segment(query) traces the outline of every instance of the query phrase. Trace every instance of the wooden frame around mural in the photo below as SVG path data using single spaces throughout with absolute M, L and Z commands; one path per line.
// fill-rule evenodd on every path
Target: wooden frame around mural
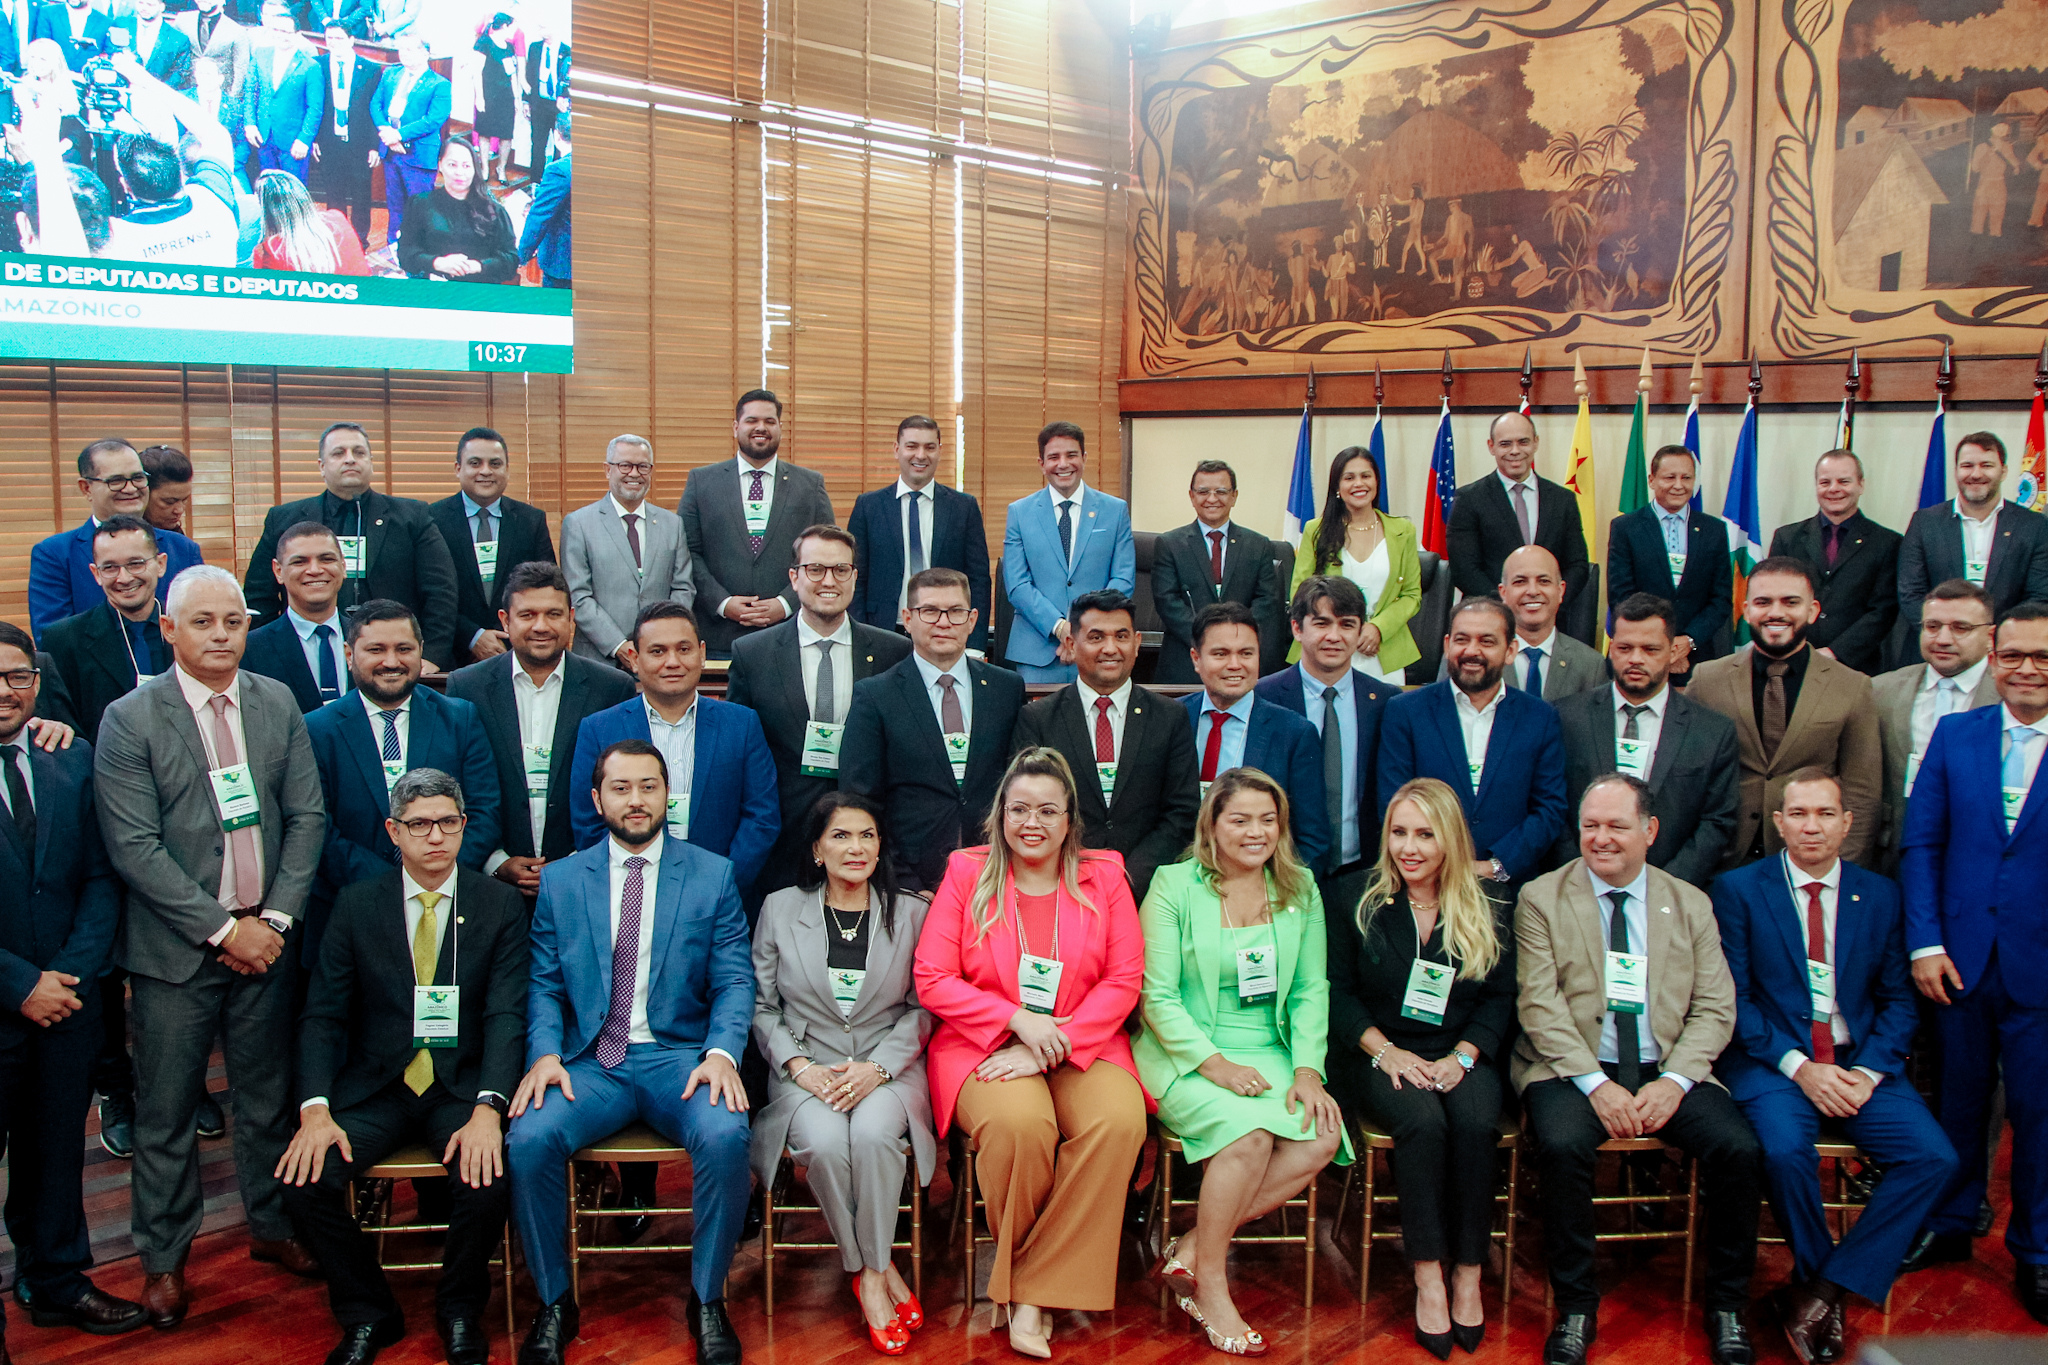
M 1573 355 L 1742 358 L 1756 6 L 1719 0 L 1586 0 L 1572 6 L 1454 2 L 1411 6 L 1165 53 L 1141 70 L 1125 372 L 1126 377 L 1298 370 L 1306 357 L 1457 355 L 1460 364 L 1518 364 L 1531 345 L 1538 365 L 1569 365 Z

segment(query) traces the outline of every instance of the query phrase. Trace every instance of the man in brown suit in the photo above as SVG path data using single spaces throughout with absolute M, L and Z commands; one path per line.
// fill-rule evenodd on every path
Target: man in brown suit
M 1868 677 L 1814 650 L 1806 638 L 1820 611 L 1812 571 L 1801 559 L 1767 557 L 1750 573 L 1744 594 L 1744 615 L 1753 639 L 1750 647 L 1697 667 L 1689 698 L 1728 717 L 1736 726 L 1741 767 L 1737 823 L 1720 868 L 1723 872 L 1777 852 L 1783 845 L 1766 813 L 1778 807 L 1784 787 L 1793 773 L 1812 765 L 1839 777 L 1853 822 L 1841 856 L 1868 866 L 1882 823 L 1883 747 Z
M 1712 1064 L 1734 1035 L 1737 999 L 1709 896 L 1646 863 L 1657 829 L 1647 786 L 1616 772 L 1592 781 L 1578 806 L 1580 857 L 1525 884 L 1516 911 L 1520 1022 L 1509 1078 L 1524 1099 L 1539 1168 L 1546 1253 L 1559 1318 L 1544 1347 L 1543 1365 L 1582 1365 L 1597 1328 L 1593 1193 L 1598 1147 L 1608 1139 L 1655 1135 L 1701 1162 L 1706 1204 L 1706 1337 L 1714 1365 L 1751 1365 L 1755 1354 L 1742 1316 L 1755 1259 L 1762 1166 L 1761 1147 L 1733 1099 L 1711 1076 Z

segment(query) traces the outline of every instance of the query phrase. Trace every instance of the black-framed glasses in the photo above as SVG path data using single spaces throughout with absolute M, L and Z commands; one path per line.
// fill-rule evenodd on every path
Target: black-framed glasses
M 653 467 L 652 462 L 638 461 L 615 461 L 607 460 L 607 466 L 620 470 L 622 473 L 644 475 L 650 473 Z
M 141 490 L 147 487 L 149 476 L 145 473 L 120 474 L 106 477 L 82 476 L 87 482 L 103 484 L 111 491 Z
M 397 822 L 411 837 L 426 838 L 437 828 L 444 835 L 452 836 L 462 831 L 466 824 L 466 815 L 458 814 L 430 819 L 424 818 L 401 820 Z
M 2013 650 L 1999 650 L 1993 656 L 2001 668 L 2015 671 L 2030 662 L 2037 671 L 2048 674 L 2048 651 L 2037 651 L 2029 652 Z
M 805 563 L 797 566 L 812 583 L 822 582 L 829 576 L 833 581 L 843 583 L 852 579 L 856 567 L 851 564 L 833 564 Z
M 34 686 L 41 670 L 33 668 L 10 670 L 0 674 L 0 682 L 4 682 L 7 687 L 15 691 L 27 691 Z
M 948 624 L 955 625 L 965 624 L 971 614 L 972 608 L 961 606 L 950 607 L 923 606 L 908 609 L 910 613 L 928 625 L 937 624 L 943 621 Z

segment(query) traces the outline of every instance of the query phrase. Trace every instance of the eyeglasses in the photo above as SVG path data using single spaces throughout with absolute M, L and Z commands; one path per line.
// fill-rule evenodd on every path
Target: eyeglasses
M 2025 652 L 2013 650 L 1999 650 L 1993 656 L 1999 667 L 2011 671 L 2018 671 L 2023 665 L 2031 664 L 2036 671 L 2048 674 L 2048 651 Z
M 653 467 L 652 462 L 640 461 L 613 461 L 607 460 L 607 466 L 628 474 L 644 475 L 650 473 Z
M 1939 637 L 1945 635 L 1952 635 L 1960 639 L 1967 638 L 1977 632 L 1991 629 L 1990 623 L 1953 623 L 1929 620 L 1923 620 L 1922 633 L 1929 636 Z
M 932 606 L 908 608 L 910 613 L 928 625 L 944 622 L 953 625 L 964 625 L 971 614 L 971 608 L 958 606 L 947 608 Z
M 108 562 L 95 565 L 104 575 L 140 575 L 153 563 L 153 559 L 141 558 L 114 563 Z
M 4 682 L 7 687 L 15 691 L 27 691 L 33 687 L 40 672 L 37 668 L 10 670 L 0 674 L 0 682 Z
M 1036 807 L 1020 803 L 1007 805 L 1004 809 L 1005 819 L 1010 822 L 1021 824 L 1036 816 L 1041 824 L 1050 825 L 1065 818 L 1068 813 L 1065 808 L 1048 805 Z
M 822 582 L 829 576 L 833 581 L 842 583 L 851 579 L 855 572 L 855 566 L 848 564 L 831 564 L 805 563 L 797 566 L 812 583 Z
M 436 828 L 443 834 L 451 836 L 460 832 L 466 826 L 466 816 L 458 814 L 431 819 L 423 818 L 396 821 L 411 837 L 425 839 Z
M 87 482 L 103 484 L 111 491 L 141 490 L 147 487 L 148 476 L 145 472 L 129 475 L 117 475 L 101 478 L 90 476 L 83 476 Z

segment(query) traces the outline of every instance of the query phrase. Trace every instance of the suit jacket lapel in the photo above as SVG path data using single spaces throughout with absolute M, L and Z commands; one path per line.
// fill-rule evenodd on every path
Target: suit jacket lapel
M 1516 726 L 1512 710 L 1503 692 L 1499 697 L 1488 737 L 1479 786 L 1474 795 L 1475 803 L 1482 799 L 1493 781 L 1497 766 L 1497 757 L 1503 759 L 1513 746 Z M 1454 728 L 1458 728 L 1461 741 L 1463 729 L 1456 727 L 1454 718 Z M 1459 752 L 1464 748 L 1460 743 Z
M 1124 726 L 1123 743 L 1119 752 L 1116 780 L 1112 788 L 1111 808 L 1120 802 L 1130 786 L 1140 779 L 1131 776 L 1132 764 L 1128 761 L 1134 752 L 1143 752 L 1149 730 L 1158 718 L 1151 714 L 1156 706 L 1170 704 L 1162 698 L 1156 698 L 1144 688 L 1133 685 Z
M 796 632 L 792 630 L 787 637 L 787 646 L 778 651 L 777 665 L 781 673 L 785 703 L 790 709 L 790 713 L 799 726 L 808 721 L 808 700 L 805 694 L 801 661 L 802 645 Z
M 824 936 L 826 915 L 823 905 L 823 887 L 805 896 L 794 918 L 795 933 L 793 948 L 797 972 L 801 979 L 818 992 L 822 1002 L 833 1002 L 829 970 L 829 946 Z M 871 954 L 876 925 L 870 920 L 870 950 Z
M 1445 686 L 1439 695 L 1439 703 L 1432 708 L 1439 733 L 1439 739 L 1448 753 L 1466 761 L 1458 765 L 1460 781 L 1458 788 L 1471 802 L 1468 810 L 1476 807 L 1478 796 L 1470 780 L 1469 757 L 1466 753 L 1462 729 L 1456 710 L 1456 700 L 1453 687 Z M 1497 711 L 1494 728 L 1499 729 L 1500 719 Z
M 1823 538 L 1819 558 L 1823 568 L 1838 571 L 1862 548 L 1866 538 L 1864 531 L 1865 519 L 1859 511 L 1842 525 L 1836 561 L 1832 567 L 1825 564 L 1825 542 Z M 1817 531 L 1824 538 L 1824 530 L 1817 527 Z
M 1784 872 L 1786 866 L 1782 853 L 1766 860 L 1773 865 L 1772 873 L 1764 882 L 1765 911 L 1774 924 L 1775 936 L 1788 956 L 1788 961 L 1799 979 L 1804 980 L 1807 949 L 1805 930 L 1806 912 L 1803 897 L 1796 900 Z M 1847 888 L 1843 886 L 1838 896 L 1836 950 L 1838 967 L 1846 938 L 1847 919 L 1846 914 Z
M 649 972 L 649 1010 L 652 1015 L 655 1000 L 669 998 L 668 994 L 654 995 L 654 983 L 671 952 L 681 917 L 681 904 L 686 888 L 684 875 L 674 845 L 685 845 L 687 841 L 665 837 L 663 856 L 657 881 L 655 900 L 652 909 L 655 916 L 651 938 Z
M 1645 886 L 1646 899 L 1645 906 L 1647 950 L 1650 961 L 1649 999 L 1643 1019 L 1654 1039 L 1658 1000 L 1672 996 L 1684 1001 L 1690 997 L 1690 982 L 1682 986 L 1671 982 L 1668 991 L 1659 988 L 1667 984 L 1671 970 L 1670 951 L 1674 936 L 1674 917 L 1667 891 L 1659 886 L 1660 874 L 1652 869 Z M 1660 1053 L 1668 1049 L 1659 1041 Z M 1604 956 L 1596 960 L 1604 963 Z
M 367 490 L 358 497 L 362 520 L 362 533 L 365 538 L 365 581 L 373 574 L 386 539 L 385 510 L 380 504 L 382 495 L 374 490 Z
M 1660 790 L 1677 759 L 1677 755 L 1685 740 L 1690 722 L 1689 714 L 1675 690 L 1670 689 L 1667 684 L 1665 712 L 1659 731 L 1656 751 L 1647 781 L 1653 794 Z M 1607 752 L 1612 752 L 1617 731 L 1615 712 L 1611 706 L 1603 710 L 1608 744 Z
M 899 703 L 913 719 L 911 724 L 927 751 L 928 758 L 951 777 L 951 761 L 947 753 L 943 733 L 913 654 L 898 666 Z M 969 765 L 970 771 L 984 743 L 993 743 L 993 737 L 981 723 L 981 708 L 976 704 L 970 722 Z M 969 686 L 976 686 L 972 662 L 969 666 Z M 999 761 L 1007 762 L 1007 755 L 1000 755 Z
M 380 738 L 371 725 L 366 711 L 360 702 L 352 698 L 342 711 L 342 724 L 350 757 L 372 795 L 374 804 L 380 815 L 388 815 L 388 792 L 383 779 Z M 411 724 L 410 744 L 417 745 L 418 737 L 419 708 L 415 706 Z
M 205 746 L 198 729 L 198 719 L 186 702 L 183 690 L 173 678 L 159 689 L 157 701 L 166 721 L 182 738 L 199 774 L 203 775 L 209 772 L 210 764 Z
M 1091 730 L 1091 718 L 1082 700 L 1082 685 L 1077 682 L 1069 685 L 1058 694 L 1054 710 L 1056 731 L 1064 731 L 1065 744 L 1060 745 L 1068 754 L 1083 757 L 1084 761 L 1073 765 L 1078 769 L 1085 767 L 1088 771 L 1074 774 L 1082 803 L 1097 810 L 1106 818 L 1110 810 L 1110 802 L 1103 799 L 1093 766 L 1095 747 Z M 1126 742 L 1133 738 L 1130 725 L 1131 718 L 1126 716 Z M 1135 702 L 1136 688 L 1132 694 Z
M 1751 670 L 1753 666 L 1754 645 L 1745 645 L 1732 656 L 1730 709 L 1738 731 L 1739 744 L 1746 753 L 1754 755 L 1760 768 L 1768 766 L 1768 761 L 1763 754 L 1760 734 L 1751 697 Z

